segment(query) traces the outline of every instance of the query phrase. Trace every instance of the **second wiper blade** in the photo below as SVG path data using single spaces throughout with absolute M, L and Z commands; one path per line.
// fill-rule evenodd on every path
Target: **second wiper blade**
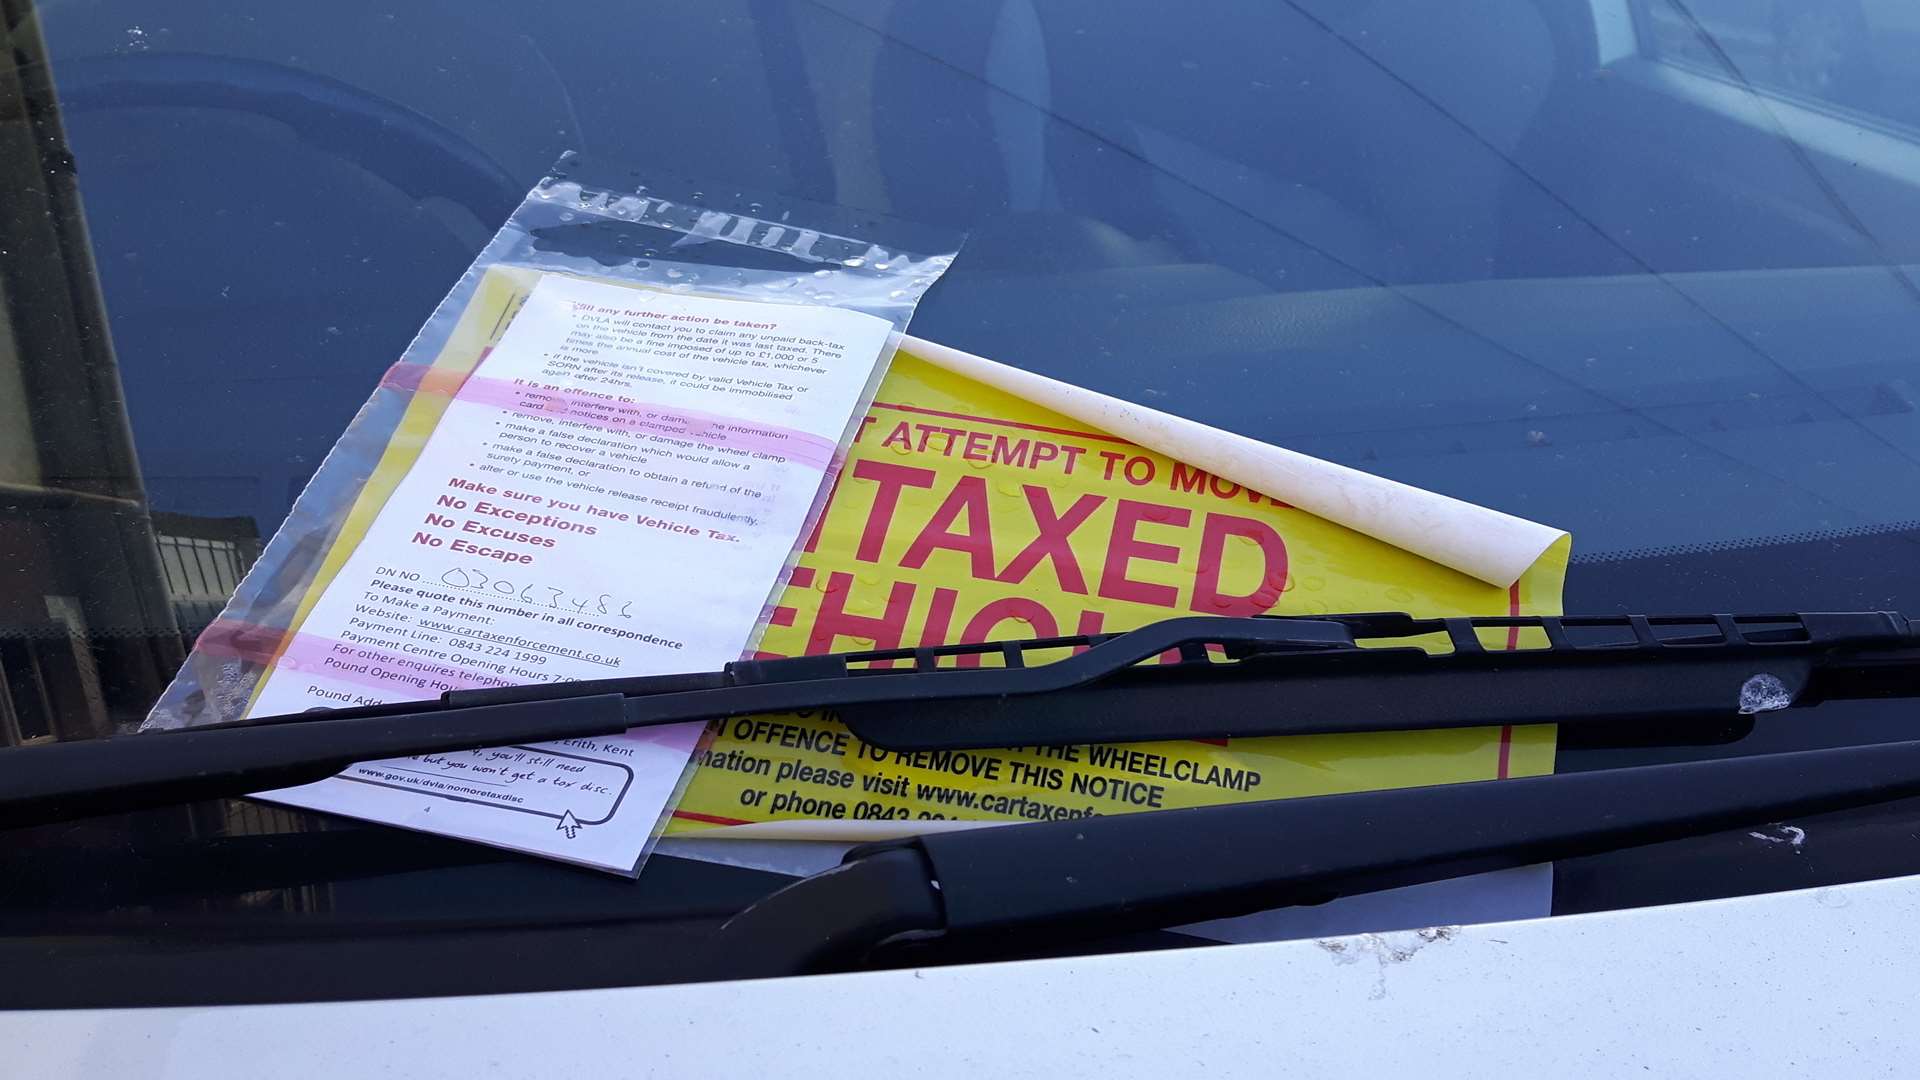
M 801 880 L 757 902 L 725 924 L 715 961 L 722 978 L 786 976 L 863 967 L 874 957 L 890 964 L 939 960 L 944 950 L 1056 948 L 1064 941 L 1136 932 L 1587 855 L 1913 797 L 1920 792 L 1920 740 L 1576 773 L 1283 799 L 941 832 L 853 848 L 839 866 Z
M 1920 694 L 1920 643 L 1909 620 L 1885 612 L 1802 615 L 1426 619 L 1391 613 L 1304 618 L 1181 618 L 1118 634 L 737 662 L 718 672 L 452 692 L 432 701 L 276 717 L 170 732 L 0 751 L 0 826 L 22 825 L 185 800 L 243 794 L 322 779 L 355 762 L 614 734 L 631 728 L 797 710 L 831 710 L 864 742 L 895 751 L 1420 729 L 1530 723 L 1702 723 L 1836 698 Z

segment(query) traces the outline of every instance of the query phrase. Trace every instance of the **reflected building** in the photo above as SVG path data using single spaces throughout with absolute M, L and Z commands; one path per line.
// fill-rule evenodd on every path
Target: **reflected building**
M 179 666 L 191 636 L 213 618 L 261 547 L 251 519 L 211 519 L 149 512 L 77 187 L 40 35 L 30 14 L 0 29 L 9 47 L 0 51 L 0 246 L 0 683 L 0 743 L 13 744 L 99 736 L 136 725 Z

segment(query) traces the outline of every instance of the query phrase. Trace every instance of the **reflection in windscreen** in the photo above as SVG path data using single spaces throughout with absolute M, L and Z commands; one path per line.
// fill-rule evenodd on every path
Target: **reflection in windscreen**
M 155 7 L 144 0 L 76 0 L 40 10 L 51 66 L 25 60 L 32 119 L 1 126 L 8 192 L 0 220 L 0 491 L 6 499 L 0 647 L 8 741 L 103 731 L 138 714 L 291 504 L 370 388 L 526 187 L 566 148 L 696 183 L 864 207 L 971 232 L 957 265 L 920 307 L 915 333 L 1087 386 L 1572 530 L 1580 557 L 1882 531 L 1920 519 L 1920 278 L 1920 14 L 1892 0 L 1498 0 L 1455 6 L 1395 0 L 1159 5 L 1137 0 L 1006 0 L 958 5 L 762 0 L 596 11 L 590 33 L 507 0 L 282 5 L 246 14 Z M 1753 582 L 1725 607 L 1767 607 L 1771 580 Z

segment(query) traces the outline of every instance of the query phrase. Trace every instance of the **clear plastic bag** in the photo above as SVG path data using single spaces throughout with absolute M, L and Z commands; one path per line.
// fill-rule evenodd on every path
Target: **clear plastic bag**
M 606 172 L 570 153 L 528 195 L 428 319 L 342 435 L 216 621 L 202 634 L 179 673 L 148 715 L 146 729 L 171 729 L 240 718 L 312 596 L 338 566 L 341 533 L 377 513 L 387 491 L 368 486 L 386 455 L 416 451 L 433 429 L 420 395 L 451 395 L 504 329 L 515 305 L 544 274 L 564 274 L 632 287 L 712 297 L 842 308 L 882 318 L 894 328 L 807 517 L 809 531 L 823 507 L 852 434 L 919 299 L 952 262 L 960 237 L 846 209 L 772 200 L 724 206 L 696 191 L 666 191 L 608 181 Z M 761 627 L 786 581 L 785 572 L 770 590 Z

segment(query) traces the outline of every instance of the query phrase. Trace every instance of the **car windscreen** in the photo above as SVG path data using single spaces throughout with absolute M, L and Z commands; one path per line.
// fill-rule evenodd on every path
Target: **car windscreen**
M 968 231 L 964 252 L 914 317 L 915 334 L 1213 425 L 1569 530 L 1568 612 L 1920 609 L 1920 16 L 1888 0 L 1501 0 L 1445 7 L 1404 1 L 1156 4 L 1084 0 L 939 5 L 865 0 L 758 0 L 551 12 L 493 0 L 227 9 L 121 0 L 10 5 L 0 159 L 0 558 L 0 744 L 92 738 L 137 724 L 378 380 L 525 190 L 569 149 L 726 195 L 770 192 Z M 769 888 L 766 872 L 662 858 L 633 886 L 489 851 L 249 802 L 218 802 L 0 837 L 37 869 L 0 887 L 22 933 L 127 927 L 141 912 L 229 925 L 429 932 L 719 917 Z M 1675 859 L 1644 853 L 1565 872 L 1556 904 L 1575 910 L 1898 870 L 1916 855 L 1864 825 L 1855 855 L 1802 857 L 1779 877 L 1674 874 Z M 1901 709 L 1855 702 L 1816 729 L 1765 725 L 1740 748 L 1562 749 L 1560 769 L 1895 737 Z M 647 980 L 574 942 L 556 960 L 492 982 L 450 959 L 443 988 L 510 989 Z M 336 972 L 341 958 L 304 935 L 277 960 Z M 688 977 L 661 930 L 653 979 Z

